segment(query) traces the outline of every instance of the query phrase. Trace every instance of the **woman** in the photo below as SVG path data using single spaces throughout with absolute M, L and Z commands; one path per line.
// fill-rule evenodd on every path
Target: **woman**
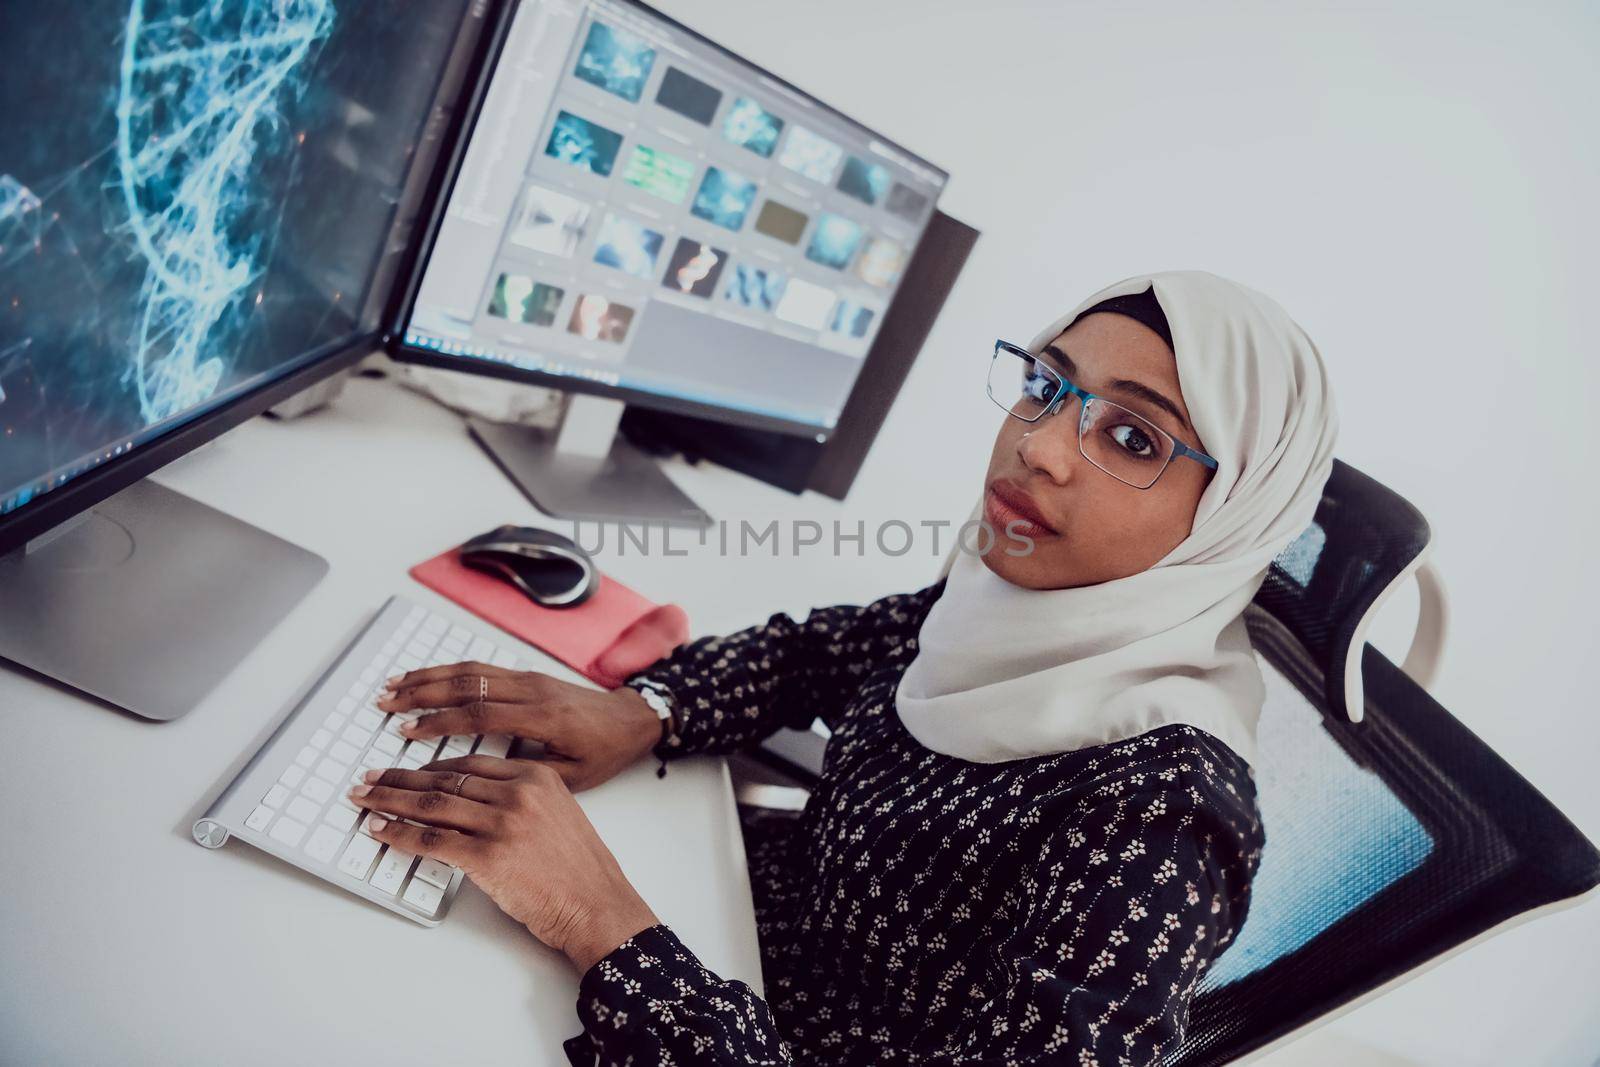
M 505 731 L 546 744 L 543 761 L 463 757 L 415 771 L 381 770 L 358 803 L 427 825 L 387 821 L 378 838 L 462 867 L 497 903 L 578 968 L 584 1034 L 566 1043 L 573 1064 L 1158 1064 L 1181 1040 L 1194 987 L 1243 922 L 1263 839 L 1251 768 L 1263 685 L 1241 618 L 1273 558 L 1310 523 L 1331 467 L 1337 420 L 1321 358 L 1307 336 L 1267 297 L 1214 275 L 1183 271 L 1132 278 L 1099 292 L 1020 349 L 997 346 L 989 391 L 1005 409 L 979 508 L 995 538 L 976 536 L 932 586 L 865 605 L 814 609 L 802 624 L 781 613 L 740 633 L 691 641 L 609 694 L 471 663 L 415 672 L 395 680 L 389 710 L 444 708 L 414 724 L 414 736 Z M 746 828 L 768 1000 L 709 971 L 634 891 L 571 797 L 652 751 L 661 758 L 735 751 L 820 714 L 832 729 L 822 776 L 799 820 Z M 673 728 L 662 727 L 641 691 L 657 692 Z

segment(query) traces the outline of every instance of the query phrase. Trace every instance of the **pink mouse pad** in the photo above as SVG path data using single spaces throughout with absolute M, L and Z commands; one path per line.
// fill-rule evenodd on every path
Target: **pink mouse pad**
M 480 617 L 548 653 L 605 688 L 615 688 L 630 675 L 652 664 L 689 639 L 687 614 L 676 604 L 657 605 L 627 586 L 601 573 L 596 591 L 579 606 L 558 609 L 539 606 L 507 582 L 462 565 L 457 546 L 410 569 L 411 577 Z

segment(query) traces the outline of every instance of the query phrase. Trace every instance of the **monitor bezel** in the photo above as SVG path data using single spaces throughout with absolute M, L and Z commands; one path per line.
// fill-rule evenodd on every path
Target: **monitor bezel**
M 433 194 L 441 153 L 428 159 L 419 151 L 384 242 L 377 248 L 372 285 L 354 336 L 305 354 L 288 369 L 175 425 L 154 438 L 73 477 L 0 517 L 0 555 L 24 548 L 31 541 L 249 419 L 336 374 L 348 370 L 370 353 L 383 350 L 384 328 L 397 280 L 409 266 L 410 247 L 398 247 L 416 232 L 414 220 L 429 208 L 424 196 Z M 419 144 L 426 144 L 428 126 L 436 121 L 443 98 L 460 89 L 481 70 L 487 35 L 483 31 L 490 13 L 475 0 L 464 2 L 456 38 L 440 69 L 438 88 L 424 120 Z M 418 182 L 419 171 L 429 175 L 428 182 Z M 449 135 L 441 138 L 441 149 L 449 146 Z
M 437 170 L 438 185 L 428 201 L 429 214 L 423 239 L 409 246 L 405 285 L 398 287 L 383 342 L 384 351 L 394 361 L 624 401 L 654 410 L 709 419 L 745 428 L 789 434 L 823 443 L 837 432 L 837 424 L 826 426 L 656 392 L 492 361 L 440 353 L 406 343 L 405 336 L 418 292 L 465 155 L 517 9 L 525 0 L 497 0 L 496 22 L 492 35 L 492 45 L 477 73 L 477 83 L 466 108 L 461 109 L 453 126 L 448 161 Z M 937 172 L 948 184 L 949 172 L 780 76 L 698 32 L 641 0 L 613 0 L 658 20 L 808 100 L 827 113 L 863 129 L 886 146 Z M 908 261 L 921 246 L 932 220 L 931 214 L 908 253 Z M 898 302 L 904 291 L 898 289 L 890 305 Z

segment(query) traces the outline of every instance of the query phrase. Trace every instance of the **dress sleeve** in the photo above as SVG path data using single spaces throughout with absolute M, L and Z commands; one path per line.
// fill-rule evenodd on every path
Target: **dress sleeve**
M 649 1064 L 742 1065 L 761 1067 L 799 1063 L 778 1031 L 769 1007 L 746 982 L 722 979 L 705 967 L 669 926 L 658 924 L 638 933 L 591 967 L 580 981 L 577 1012 L 586 1032 L 564 1042 L 569 1063 L 583 1067 L 620 1067 Z
M 917 1062 L 938 1067 L 1159 1065 L 1181 1039 L 1187 1023 L 1187 1004 L 1199 979 L 1244 919 L 1252 858 L 1238 849 L 1249 841 L 1245 829 L 1211 808 L 1202 789 L 1174 786 L 1109 798 L 1060 831 L 1006 899 L 1018 918 L 1012 933 L 969 957 L 988 993 L 942 1042 L 931 1047 L 926 1029 L 917 1036 Z M 723 980 L 707 969 L 668 927 L 660 924 L 641 932 L 590 968 L 580 983 L 578 1012 L 586 1033 L 566 1042 L 570 1062 L 588 1067 L 667 1063 L 766 1065 L 805 1062 L 806 1054 L 782 1039 L 767 1004 L 744 982 Z
M 767 621 L 726 636 L 707 636 L 694 640 L 626 679 L 623 684 L 635 687 L 645 679 L 661 685 L 678 723 L 678 734 L 656 745 L 655 755 L 662 760 L 697 753 L 725 754 L 755 745 L 784 726 L 805 730 L 819 715 L 826 721 L 837 712 L 865 677 L 916 634 L 929 607 L 942 587 L 942 581 L 916 592 L 892 594 L 862 606 L 847 605 L 813 608 L 802 623 L 781 612 L 771 615 Z

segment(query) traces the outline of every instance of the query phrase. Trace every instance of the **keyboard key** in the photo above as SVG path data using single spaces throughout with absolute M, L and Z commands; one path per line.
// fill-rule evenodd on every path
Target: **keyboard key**
M 405 656 L 410 657 L 416 661 L 420 661 L 424 659 L 431 653 L 432 649 L 430 645 L 426 644 L 421 639 L 416 639 L 406 646 L 405 652 Z
M 413 878 L 403 894 L 403 900 L 425 915 L 432 917 L 437 911 L 443 896 L 442 890 L 427 882 Z
M 449 657 L 452 661 L 459 662 L 463 659 L 467 648 L 467 643 L 463 640 L 459 641 L 453 638 L 448 638 L 439 645 L 439 653 Z
M 320 805 L 304 796 L 296 796 L 288 805 L 285 811 L 288 816 L 302 823 L 313 823 L 317 821 L 321 811 Z
M 422 763 L 432 762 L 438 744 L 436 740 L 417 740 L 409 743 L 404 751 L 403 759 L 418 760 Z
M 444 634 L 450 628 L 450 623 L 443 615 L 431 614 L 422 624 L 422 630 L 427 633 L 438 635 Z
M 341 873 L 360 881 L 365 881 L 372 868 L 373 861 L 382 847 L 381 843 L 369 837 L 357 834 L 345 849 L 338 866 Z
M 326 751 L 327 747 L 333 740 L 333 735 L 329 733 L 326 729 L 319 729 L 310 738 L 309 744 L 320 751 Z
M 440 758 L 445 759 L 458 758 L 470 754 L 470 744 L 472 739 L 469 737 L 453 736 L 448 738 Z
M 357 704 L 356 698 L 347 696 L 342 698 L 337 704 L 335 713 L 330 713 L 330 717 L 335 714 L 340 715 L 348 715 L 353 711 Z
M 363 728 L 353 723 L 341 734 L 341 740 L 350 745 L 359 751 L 364 749 L 373 736 L 372 730 Z
M 356 810 L 342 805 L 334 805 L 324 813 L 323 821 L 341 831 L 349 831 L 355 824 L 357 817 Z
M 403 626 L 414 627 L 422 622 L 428 613 L 425 608 L 419 605 L 414 605 L 408 612 L 402 624 Z
M 466 645 L 472 638 L 472 634 L 464 627 L 458 625 L 451 628 L 448 633 L 446 639 L 451 642 L 460 644 L 464 649 Z
M 335 785 L 341 784 L 350 768 L 348 764 L 329 758 L 322 761 L 316 769 L 317 776 Z
M 401 760 L 395 765 L 401 769 L 412 770 L 421 769 L 429 760 L 406 756 L 402 756 Z
M 416 857 L 410 853 L 390 847 L 384 853 L 370 879 L 369 884 L 379 891 L 391 896 L 397 894 L 413 861 Z
M 334 743 L 328 751 L 329 756 L 340 763 L 349 764 L 355 761 L 360 754 L 361 749 L 342 741 Z
M 370 707 L 364 707 L 357 711 L 354 717 L 354 724 L 365 730 L 371 731 L 377 729 L 386 717 L 382 712 L 377 711 Z
M 308 745 L 302 748 L 295 758 L 296 763 L 305 768 L 310 768 L 320 756 L 318 750 Z
M 398 673 L 410 672 L 420 668 L 422 661 L 422 656 L 412 654 L 408 652 L 397 657 L 395 661 L 395 667 Z
M 272 808 L 259 804 L 245 821 L 245 826 L 253 831 L 260 832 L 265 830 L 274 814 Z
M 467 659 L 480 662 L 486 662 L 495 653 L 495 647 L 486 638 L 478 637 L 472 640 L 467 652 Z
M 348 692 L 348 697 L 358 702 L 365 698 L 371 687 L 367 684 L 358 681 L 351 686 Z
M 508 650 L 502 649 L 495 652 L 491 657 L 489 662 L 493 665 L 505 668 L 510 668 L 515 664 L 516 658 L 514 654 Z
M 375 747 L 368 750 L 363 756 L 360 762 L 361 767 L 369 769 L 383 769 L 394 765 L 394 755 L 384 752 L 379 748 Z
M 399 736 L 399 731 L 406 725 L 406 721 L 397 715 L 390 715 L 386 717 L 383 729 L 384 732 Z
M 306 773 L 305 768 L 298 765 L 290 765 L 279 778 L 279 782 L 291 790 L 297 787 L 304 778 Z
M 305 833 L 305 826 L 286 816 L 278 818 L 272 827 L 270 833 L 272 838 L 292 847 L 297 846 Z
M 326 802 L 333 795 L 335 787 L 327 781 L 319 777 L 314 777 L 306 782 L 302 790 L 303 795 L 320 805 Z
M 447 888 L 456 869 L 433 858 L 421 858 L 414 877 L 430 884 L 442 890 Z
M 498 757 L 504 757 L 508 754 L 513 739 L 506 735 L 484 735 L 477 747 L 476 754 Z
M 335 712 L 328 715 L 323 722 L 323 727 L 331 733 L 336 735 L 343 730 L 348 721 L 348 716 L 340 714 Z
M 402 749 L 404 743 L 397 737 L 387 733 L 381 733 L 372 744 L 375 749 L 391 756 L 398 756 Z
M 291 794 L 289 789 L 280 783 L 271 787 L 261 803 L 267 807 L 275 809 L 281 807 Z
M 315 828 L 305 846 L 305 851 L 315 860 L 322 863 L 331 862 L 337 854 L 345 836 L 344 832 L 326 824 Z

